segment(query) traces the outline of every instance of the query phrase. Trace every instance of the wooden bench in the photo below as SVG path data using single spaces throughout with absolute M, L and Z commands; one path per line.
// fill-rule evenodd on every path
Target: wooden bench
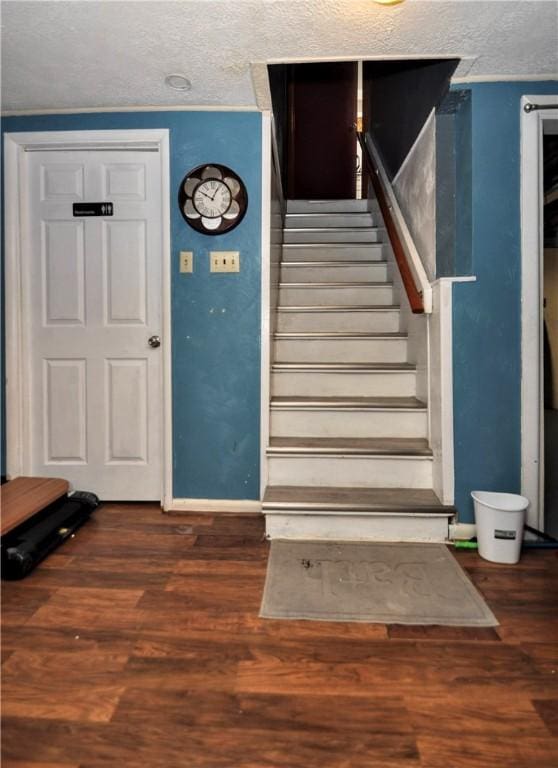
M 56 478 L 24 477 L 18 477 L 0 486 L 0 533 L 2 537 L 55 501 L 68 493 L 69 487 L 68 481 Z

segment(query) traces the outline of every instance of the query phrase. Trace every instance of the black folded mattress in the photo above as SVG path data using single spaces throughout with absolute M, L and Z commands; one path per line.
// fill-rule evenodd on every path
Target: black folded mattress
M 75 532 L 86 521 L 99 504 L 99 498 L 94 493 L 77 491 L 59 499 L 1 538 L 0 542 L 2 578 L 9 580 L 22 579 L 35 568 L 37 564 Z

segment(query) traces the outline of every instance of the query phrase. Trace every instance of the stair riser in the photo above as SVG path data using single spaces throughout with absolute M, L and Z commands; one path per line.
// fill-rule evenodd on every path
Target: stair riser
M 416 395 L 416 375 L 415 371 L 369 373 L 327 372 L 286 371 L 272 373 L 271 379 L 272 395 L 277 396 L 311 396 L 315 397 L 338 396 L 378 396 L 403 397 Z
M 316 287 L 279 287 L 279 305 L 284 306 L 298 306 L 305 305 L 316 306 L 339 305 L 345 306 L 370 304 L 375 305 L 390 305 L 394 303 L 394 289 L 391 285 L 381 286 Z
M 287 200 L 287 213 L 319 213 L 342 212 L 357 212 L 368 211 L 368 200 L 358 200 L 351 199 L 347 200 Z
M 344 312 L 278 312 L 277 331 L 290 332 L 348 331 L 377 333 L 388 332 L 398 332 L 400 327 L 400 310 L 388 310 L 380 312 L 352 312 L 348 310 Z
M 310 410 L 279 408 L 271 408 L 271 437 L 328 437 L 365 438 L 369 437 L 420 438 L 427 438 L 427 415 L 425 411 L 390 411 L 356 410 L 352 411 L 327 409 L 319 410 Z
M 432 487 L 432 462 L 430 458 L 367 456 L 282 456 L 270 455 L 268 459 L 269 485 L 336 487 L 340 485 L 367 488 L 402 488 L 427 489 Z
M 284 229 L 284 243 L 352 243 L 356 242 L 373 243 L 379 242 L 378 231 L 366 228 L 358 229 L 342 229 L 338 230 L 326 228 L 322 230 L 308 229 Z
M 278 539 L 340 541 L 374 541 L 445 542 L 448 538 L 448 518 L 443 516 L 423 515 L 416 513 L 411 516 L 397 516 L 389 513 L 369 515 L 350 515 L 306 514 L 302 512 L 284 513 L 269 512 L 264 512 L 266 520 L 266 536 L 270 539 Z
M 282 251 L 283 262 L 286 263 L 290 261 L 307 261 L 348 260 L 352 261 L 361 260 L 382 260 L 386 257 L 383 244 L 373 244 L 335 245 L 331 246 L 327 245 L 319 246 L 290 244 L 283 246 Z
M 371 213 L 365 212 L 361 213 L 331 213 L 309 214 L 287 214 L 285 218 L 285 226 L 287 229 L 292 228 L 301 228 L 308 227 L 312 228 L 341 227 L 371 227 L 378 223 L 374 221 Z
M 390 363 L 406 362 L 407 358 L 407 339 L 401 339 L 299 339 L 277 340 L 274 345 L 275 360 L 286 362 L 367 362 Z
M 381 262 L 357 265 L 352 264 L 329 266 L 312 266 L 309 262 L 308 266 L 293 266 L 283 263 L 281 270 L 281 282 L 311 282 L 315 281 L 352 282 L 364 281 L 381 282 L 388 280 L 388 264 Z

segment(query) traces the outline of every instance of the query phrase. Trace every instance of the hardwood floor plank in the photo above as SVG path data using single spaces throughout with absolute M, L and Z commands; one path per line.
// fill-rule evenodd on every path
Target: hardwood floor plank
M 53 721 L 48 724 L 48 730 L 40 730 L 38 720 L 31 727 L 34 738 L 30 751 L 34 760 L 65 760 L 70 752 L 77 756 L 80 768 L 98 768 L 117 765 L 121 768 L 161 768 L 170 766 L 196 768 L 317 768 L 420 768 L 414 736 L 397 734 L 393 737 L 372 732 L 361 739 L 354 739 L 354 731 L 343 734 L 327 730 L 311 731 L 231 728 L 187 727 L 169 723 L 160 725 L 143 720 L 138 722 L 98 724 L 84 723 L 69 724 Z M 19 720 L 16 724 L 13 719 L 8 720 L 9 732 L 5 748 L 7 756 L 17 756 L 22 747 L 21 742 L 29 731 L 29 722 Z M 18 728 L 20 740 L 14 740 L 13 733 Z
M 74 685 L 60 684 L 54 689 L 49 681 L 28 683 L 8 678 L 3 681 L 3 711 L 5 716 L 33 719 L 61 719 L 69 722 L 76 721 L 109 722 L 120 698 L 126 689 L 122 685 L 93 685 L 86 687 L 80 684 Z
M 77 631 L 93 626 L 97 629 L 116 630 L 126 629 L 130 630 L 139 629 L 145 619 L 144 613 L 136 607 L 143 594 L 143 590 L 133 589 L 105 589 L 66 587 L 56 591 L 48 602 L 37 610 L 27 622 L 29 626 L 52 628 L 60 627 Z
M 467 688 L 460 690 L 458 686 L 449 684 L 438 693 L 427 690 L 403 697 L 404 704 L 415 732 L 424 737 L 435 737 L 442 733 L 446 736 L 452 735 L 457 740 L 464 738 L 469 741 L 477 737 L 482 738 L 488 731 L 496 738 L 508 738 L 512 740 L 541 734 L 544 729 L 540 717 L 528 695 L 517 694 L 504 701 L 499 692 L 489 685 L 484 688 L 481 696 L 471 696 Z
M 36 570 L 26 578 L 28 580 L 38 571 L 42 572 L 49 569 L 60 569 L 68 567 L 75 559 L 74 557 L 54 552 L 41 562 Z
M 318 694 L 300 695 L 239 694 L 210 691 L 206 694 L 190 691 L 185 696 L 183 691 L 166 690 L 154 692 L 148 701 L 140 690 L 131 688 L 122 698 L 112 721 L 144 721 L 153 715 L 153 710 L 160 713 L 159 719 L 182 726 L 218 728 L 236 728 L 248 730 L 291 731 L 346 732 L 371 736 L 413 736 L 413 729 L 402 699 L 397 697 L 375 698 L 371 696 L 357 700 L 350 697 L 339 697 L 332 701 L 330 697 Z
M 518 739 L 511 739 L 507 736 L 503 737 L 494 737 L 490 734 L 482 737 L 476 736 L 470 739 L 463 739 L 439 734 L 435 736 L 419 736 L 418 741 L 421 768 L 510 768 L 556 768 L 556 740 L 535 735 Z
M 127 687 L 133 686 L 148 692 L 167 690 L 180 691 L 200 690 L 205 691 L 234 691 L 237 674 L 238 662 L 235 658 L 207 656 L 200 655 L 192 658 L 184 657 L 132 657 L 126 667 L 120 679 L 124 682 Z
M 108 560 L 104 568 L 102 563 L 90 568 L 86 562 L 92 558 L 73 557 L 71 564 L 61 569 L 50 568 L 46 569 L 38 569 L 30 574 L 27 578 L 29 584 L 39 583 L 53 589 L 66 587 L 120 590 L 133 589 L 141 585 L 142 589 L 149 588 L 163 587 L 167 584 L 170 574 L 169 570 L 165 571 L 162 568 L 158 571 L 154 569 L 143 571 L 138 564 L 128 568 L 120 558 L 97 558 L 97 561 Z M 110 561 L 119 560 L 120 566 L 110 567 Z M 142 558 L 141 563 L 149 562 Z M 132 558 L 130 562 L 134 562 L 137 558 Z
M 10 760 L 2 762 L 3 768 L 80 768 L 76 763 L 62 763 L 58 762 L 54 763 L 50 762 L 48 763 L 42 762 L 16 761 Z
M 269 548 L 269 543 L 265 541 L 263 532 L 256 530 L 253 534 L 237 535 L 233 535 L 229 534 L 225 535 L 220 534 L 208 535 L 204 533 L 197 536 L 195 544 L 196 548 L 222 549 L 231 548 L 242 548 L 253 545 L 261 545 L 267 552 Z
M 164 593 L 159 590 L 147 590 L 139 606 L 149 608 L 153 600 L 158 602 L 159 610 L 166 605 L 173 605 L 186 606 L 196 609 L 207 607 L 221 607 L 225 610 L 232 605 L 241 593 L 243 598 L 243 606 L 245 610 L 259 611 L 264 583 L 265 573 L 256 577 L 228 576 L 210 574 L 202 576 L 174 576 L 168 579 Z
M 216 575 L 236 577 L 255 577 L 265 581 L 266 569 L 267 564 L 265 560 L 255 561 L 246 561 L 226 560 L 218 561 L 196 560 L 178 560 L 173 567 L 173 574 L 177 576 L 193 576 Z
M 101 528 L 99 524 L 91 522 L 81 528 L 73 539 L 68 539 L 63 546 L 63 554 L 70 556 L 77 556 L 90 555 L 127 558 L 140 557 L 180 557 L 195 544 L 196 537 L 190 534 L 182 533 L 175 529 L 172 534 L 147 532 L 143 531 L 129 531 L 125 534 L 121 531 Z
M 558 699 L 548 700 L 534 699 L 532 703 L 549 732 L 554 736 L 558 736 Z
M 3 581 L 1 590 L 2 622 L 3 627 L 21 625 L 37 612 L 39 608 L 48 603 L 56 589 L 30 585 L 29 583 L 15 582 L 9 582 Z
M 26 651 L 32 654 L 39 649 L 45 652 L 81 653 L 87 651 L 94 654 L 98 652 L 130 655 L 138 635 L 138 631 L 118 630 L 112 627 L 108 630 L 103 630 L 98 627 L 89 626 L 79 630 L 71 627 L 65 628 L 59 626 L 49 627 L 24 625 L 17 627 L 7 627 L 2 630 L 2 647 L 14 651 Z
M 14 651 L 8 661 L 4 664 L 2 673 L 4 682 L 22 680 L 43 682 L 45 678 L 63 676 L 65 683 L 74 680 L 89 682 L 93 679 L 111 679 L 113 674 L 122 672 L 129 658 L 128 654 L 98 651 L 94 652 L 87 648 L 79 647 L 65 652 L 46 652 L 40 649 L 34 652 L 18 650 Z
M 113 679 L 124 671 L 129 655 L 109 653 L 95 653 L 85 650 L 54 653 L 43 652 L 15 651 L 2 669 L 3 708 L 4 714 L 20 717 L 108 722 L 125 687 L 122 683 L 115 685 Z M 53 679 L 57 681 L 56 687 L 52 683 Z
M 331 694 L 364 696 L 371 686 L 379 686 L 399 695 L 412 695 L 424 687 L 434 691 L 444 691 L 447 685 L 452 684 L 476 693 L 488 686 L 505 686 L 508 691 L 531 693 L 540 688 L 547 696 L 558 689 L 558 680 L 539 674 L 529 659 L 516 648 L 499 644 L 473 644 L 455 643 L 433 644 L 392 641 L 388 645 L 380 643 L 371 644 L 369 657 L 365 663 L 339 663 L 334 665 L 312 659 L 299 662 L 287 659 L 283 651 L 277 656 L 262 651 L 254 661 L 239 662 L 237 691 L 260 692 L 264 689 L 279 693 L 308 693 L 315 687 L 327 686 Z
M 470 641 L 493 642 L 500 642 L 500 638 L 495 628 L 487 627 L 459 627 L 435 625 L 430 626 L 410 625 L 388 625 L 387 629 L 389 638 L 398 639 L 442 641 Z
M 553 675 L 558 675 L 558 642 L 555 638 L 555 642 L 527 642 L 520 645 L 521 650 L 529 656 L 539 671 L 548 672 Z
M 258 544 L 254 546 L 238 547 L 227 546 L 223 547 L 203 547 L 195 546 L 181 555 L 182 559 L 203 561 L 210 560 L 214 562 L 225 561 L 259 561 L 266 564 L 268 555 L 268 544 Z
M 188 513 L 164 513 L 159 504 L 151 502 L 138 503 L 114 502 L 104 502 L 95 513 L 95 519 L 103 523 L 103 527 L 109 528 L 116 527 L 127 528 L 143 525 L 147 526 L 156 525 L 173 527 L 183 522 L 188 524 L 211 527 L 215 524 L 213 516 L 203 513 L 198 514 Z
M 214 523 L 211 527 L 206 526 L 202 527 L 194 523 L 194 533 L 210 537 L 213 536 L 227 536 L 246 537 L 258 539 L 263 539 L 265 535 L 265 522 L 262 516 L 248 516 L 240 517 L 228 515 L 219 516 L 214 518 Z
M 217 608 L 191 609 L 172 615 L 163 610 L 150 610 L 146 614 L 149 626 L 143 626 L 142 631 L 147 633 L 152 637 L 164 637 L 179 634 L 194 638 L 211 638 L 216 634 L 222 635 L 229 634 L 244 636 L 246 642 L 251 638 L 311 639 L 321 638 L 324 643 L 329 639 L 350 638 L 367 638 L 371 640 L 388 637 L 385 625 L 357 625 L 353 623 L 327 622 L 288 621 L 261 619 L 255 611 L 244 611 L 242 607 L 229 605 L 226 610 Z

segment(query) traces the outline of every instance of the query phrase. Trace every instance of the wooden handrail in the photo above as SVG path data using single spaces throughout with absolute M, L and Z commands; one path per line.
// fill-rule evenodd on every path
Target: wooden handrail
M 417 283 L 411 265 L 411 256 L 408 248 L 400 236 L 399 228 L 393 215 L 393 206 L 386 185 L 387 180 L 383 179 L 379 168 L 368 147 L 363 133 L 356 131 L 358 139 L 362 149 L 363 160 L 366 165 L 390 241 L 412 312 L 418 314 L 431 311 L 431 307 L 425 307 L 424 292 Z

